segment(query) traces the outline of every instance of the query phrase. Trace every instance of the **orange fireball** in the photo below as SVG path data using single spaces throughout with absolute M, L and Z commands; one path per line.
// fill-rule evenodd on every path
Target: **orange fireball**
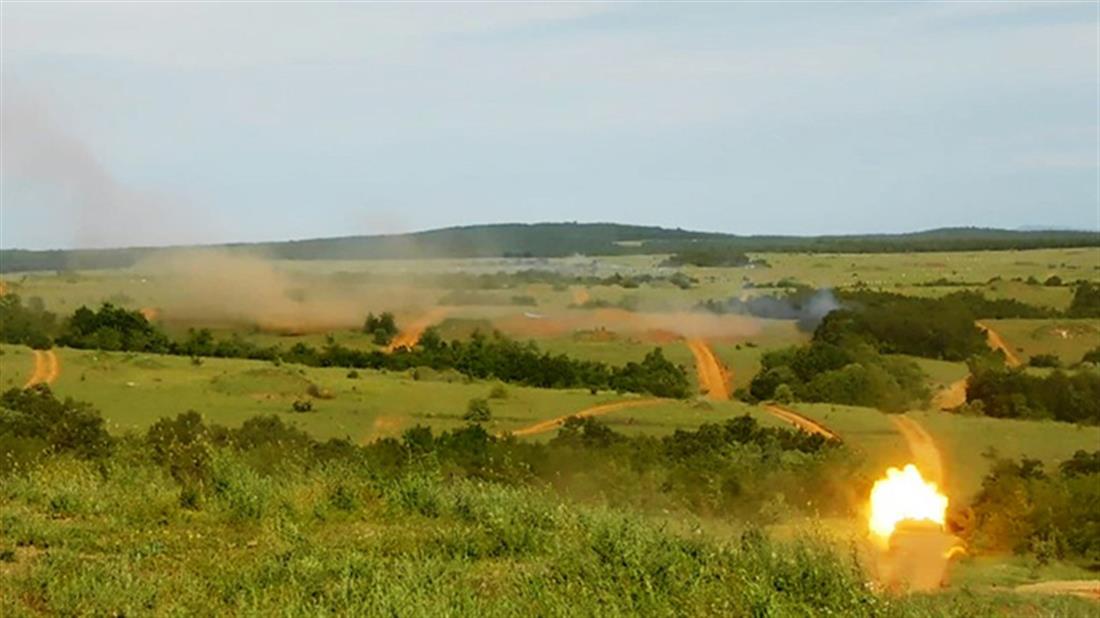
M 884 546 L 888 546 L 890 539 L 899 523 L 904 521 L 923 522 L 930 522 L 944 527 L 948 498 L 940 492 L 935 483 L 925 481 L 917 467 L 910 463 L 902 469 L 888 468 L 885 478 L 876 481 L 871 491 L 869 527 L 872 536 Z

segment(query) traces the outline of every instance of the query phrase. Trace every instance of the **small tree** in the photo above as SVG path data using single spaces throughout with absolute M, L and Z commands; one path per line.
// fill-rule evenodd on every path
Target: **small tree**
M 491 418 L 491 411 L 488 400 L 484 398 L 473 398 L 468 401 L 466 412 L 463 416 L 463 419 L 470 422 L 479 423 L 488 422 Z
M 783 383 L 776 388 L 774 394 L 774 398 L 778 403 L 787 404 L 794 402 L 794 394 L 789 384 Z

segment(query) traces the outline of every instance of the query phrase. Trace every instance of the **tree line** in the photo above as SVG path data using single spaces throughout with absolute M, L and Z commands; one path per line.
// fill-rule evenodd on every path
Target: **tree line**
M 224 339 L 216 339 L 208 329 L 191 329 L 182 340 L 173 340 L 140 313 L 105 303 L 97 311 L 82 307 L 61 325 L 45 313 L 26 309 L 14 295 L 5 297 L 0 308 L 22 318 L 9 324 L 0 313 L 10 343 L 37 341 L 48 347 L 52 333 L 58 331 L 56 342 L 67 347 L 205 357 L 239 358 L 294 363 L 317 367 L 343 367 L 361 369 L 407 370 L 419 367 L 429 367 L 437 370 L 452 369 L 472 378 L 491 379 L 541 388 L 580 388 L 645 393 L 661 397 L 685 398 L 692 392 L 685 368 L 669 361 L 658 347 L 647 353 L 642 361 L 618 366 L 541 351 L 534 342 L 517 342 L 497 332 L 487 335 L 476 331 L 468 341 L 444 341 L 435 329 L 428 329 L 413 348 L 402 347 L 392 352 L 352 349 L 331 341 L 320 349 L 301 342 L 287 348 L 257 345 L 236 334 Z M 380 316 L 369 315 L 363 329 L 372 333 L 376 342 L 389 342 L 397 330 L 392 314 L 384 313 Z

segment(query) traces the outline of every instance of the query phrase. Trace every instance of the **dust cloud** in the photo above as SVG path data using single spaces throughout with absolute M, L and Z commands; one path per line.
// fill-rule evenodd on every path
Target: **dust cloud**
M 200 250 L 161 251 L 141 261 L 134 270 L 160 282 L 166 289 L 158 295 L 160 306 L 152 308 L 161 322 L 213 326 L 251 326 L 261 330 L 289 334 L 303 334 L 360 326 L 368 311 L 381 311 L 407 303 L 416 305 L 419 299 L 415 290 L 390 284 L 383 288 L 371 285 L 369 278 L 352 279 L 323 276 L 281 268 L 278 263 L 255 255 L 218 250 Z
M 210 226 L 177 198 L 129 187 L 113 175 L 91 145 L 62 123 L 46 101 L 14 82 L 4 90 L 0 127 L 4 144 L 1 172 L 4 178 L 3 202 L 6 209 L 33 211 L 23 218 L 42 229 L 27 231 L 46 242 L 56 243 L 59 230 L 71 230 L 72 245 L 84 247 L 110 247 L 178 243 Z

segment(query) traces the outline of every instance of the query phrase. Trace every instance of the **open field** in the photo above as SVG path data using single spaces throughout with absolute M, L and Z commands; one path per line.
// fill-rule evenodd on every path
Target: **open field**
M 1079 362 L 1085 353 L 1100 346 L 1100 320 L 1092 319 L 1064 319 L 1040 320 L 1010 319 L 1012 320 L 991 320 L 987 321 L 1026 363 L 1028 358 L 1040 354 L 1051 354 L 1059 358 L 1063 365 L 1068 366 Z
M 739 483 L 672 474 L 660 484 L 644 474 L 635 482 L 670 502 L 651 509 L 646 496 L 636 496 L 639 518 L 678 538 L 704 534 L 705 543 L 729 544 L 759 528 L 784 541 L 823 534 L 838 555 L 866 542 L 866 491 L 887 467 L 917 462 L 928 478 L 939 480 L 953 507 L 965 508 L 975 497 L 995 458 L 1037 458 L 1052 472 L 1057 463 L 1100 444 L 1100 428 L 1056 422 L 997 419 L 923 409 L 892 415 L 867 407 L 802 402 L 746 404 L 732 395 L 750 384 L 766 351 L 810 344 L 812 335 L 790 320 L 693 312 L 699 301 L 775 294 L 792 282 L 843 289 L 858 285 L 916 296 L 940 296 L 966 288 L 1061 310 L 1068 306 L 1073 289 L 1008 280 L 1098 278 L 1087 250 L 1062 250 L 862 255 L 759 254 L 769 267 L 660 268 L 664 255 L 595 258 L 276 262 L 270 290 L 209 290 L 211 304 L 245 308 L 252 293 L 277 304 L 277 320 L 246 312 L 205 312 L 180 303 L 181 279 L 141 266 L 126 270 L 5 276 L 7 288 L 66 317 L 78 305 L 109 302 L 132 309 L 153 309 L 152 320 L 177 340 L 196 327 L 211 327 L 216 338 L 238 337 L 261 346 L 307 345 L 319 350 L 333 343 L 358 351 L 388 351 L 397 345 L 414 345 L 426 327 L 436 326 L 444 340 L 466 340 L 477 330 L 535 343 L 543 352 L 618 366 L 640 362 L 655 348 L 686 372 L 690 396 L 671 400 L 640 393 L 538 388 L 467 378 L 456 370 L 356 370 L 270 362 L 65 348 L 37 353 L 24 346 L 0 345 L 0 386 L 7 389 L 45 381 L 57 395 L 89 402 L 101 411 L 113 436 L 141 436 L 157 421 L 194 409 L 209 423 L 239 428 L 250 417 L 272 414 L 318 439 L 343 438 L 361 446 L 426 425 L 436 433 L 463 429 L 468 401 L 487 398 L 492 419 L 481 424 L 490 435 L 515 434 L 520 443 L 547 446 L 568 416 L 582 414 L 624 436 L 664 437 L 749 414 L 762 428 L 796 428 L 840 439 L 845 485 L 834 494 L 858 515 L 812 517 L 816 503 L 787 504 L 779 486 L 761 489 L 750 517 L 727 515 L 722 502 L 675 502 L 661 493 L 680 480 L 701 493 L 741 492 Z M 333 538 L 349 538 L 355 547 L 370 548 L 383 536 L 405 551 L 420 551 L 443 535 L 468 544 L 469 521 L 437 520 L 436 534 L 419 517 L 391 519 L 395 507 L 374 488 L 356 495 L 354 516 L 316 505 L 315 496 L 330 492 L 333 479 L 306 476 L 278 501 L 325 514 L 318 523 L 296 523 L 304 534 L 289 540 L 264 513 L 250 525 L 226 524 L 236 507 L 217 496 L 208 512 L 179 509 L 162 477 L 150 482 L 158 508 L 168 517 L 168 551 L 184 564 L 171 593 L 140 578 L 112 583 L 121 608 L 153 594 L 155 607 L 191 607 L 203 597 L 186 591 L 219 551 L 229 551 L 250 568 L 265 569 L 275 550 L 302 553 L 302 541 L 331 555 Z M 1085 561 L 978 553 L 960 559 L 952 570 L 950 591 L 937 598 L 907 597 L 902 603 L 918 612 L 968 591 L 957 607 L 1011 608 L 1043 615 L 1087 615 L 1093 606 L 1014 591 L 1019 586 L 1092 578 Z M 48 514 L 58 492 L 35 493 L 26 484 L 3 517 L 31 522 L 4 531 L 32 541 L 15 547 L 14 562 L 0 563 L 0 580 L 17 582 L 23 596 L 49 578 L 36 538 L 57 541 L 51 561 L 95 554 L 95 569 L 127 571 L 109 555 L 68 534 Z M 1100 320 L 984 320 L 1023 361 L 1037 354 L 1055 354 L 1068 366 L 1100 343 Z M 539 549 L 536 555 L 465 563 L 448 598 L 492 613 L 516 610 L 520 605 L 495 605 L 502 596 L 464 596 L 461 586 L 504 586 L 514 594 L 548 563 L 559 569 L 562 556 Z M 456 274 L 514 272 L 528 268 L 585 276 L 689 274 L 696 282 L 686 291 L 662 279 L 634 286 L 539 283 L 462 291 L 438 278 Z M 69 491 L 81 532 L 143 547 L 152 541 L 106 525 L 102 513 L 130 506 L 116 485 L 102 501 L 91 496 L 110 480 Z M 898 354 L 918 367 L 937 408 L 945 395 L 965 397 L 966 363 Z M 586 470 L 584 500 L 622 502 L 633 487 L 607 471 Z M 379 345 L 360 328 L 366 312 L 394 311 L 401 332 L 391 346 Z M 50 608 L 113 607 L 111 600 L 67 589 L 50 592 Z M 85 473 L 63 461 L 22 483 L 72 481 Z M 777 452 L 763 457 L 781 470 L 806 462 L 806 455 Z M 753 449 L 730 451 L 734 469 L 749 475 Z M 254 601 L 231 600 L 224 607 L 261 611 L 271 608 L 258 596 Z M 308 314 L 332 300 L 340 309 L 316 321 Z M 438 573 L 457 572 L 449 557 L 438 556 Z M 299 602 L 293 585 L 278 591 L 291 604 Z M 313 411 L 293 412 L 294 403 L 308 400 Z M 571 539 L 573 554 L 584 554 L 584 541 Z M 618 463 L 609 468 L 623 474 L 637 464 Z M 412 568 L 378 558 L 385 568 Z M 523 581 L 503 576 L 519 568 Z M 388 599 L 369 601 L 385 608 Z
M 277 366 L 264 362 L 229 359 L 206 359 L 196 367 L 188 358 L 134 353 L 113 353 L 58 349 L 61 372 L 52 388 L 60 395 L 90 402 L 102 411 L 113 432 L 142 431 L 159 419 L 191 410 L 200 411 L 209 421 L 233 427 L 257 414 L 277 414 L 320 439 L 347 437 L 358 444 L 380 437 L 393 437 L 418 424 L 444 430 L 464 426 L 462 418 L 468 399 L 489 396 L 493 382 L 470 382 L 461 376 L 421 370 L 419 381 L 411 373 L 390 373 L 362 370 L 359 378 L 348 378 L 348 369 Z M 507 386 L 507 398 L 490 401 L 494 419 L 486 428 L 503 433 L 600 405 L 631 400 L 630 396 L 574 390 L 553 390 Z M 766 424 L 778 424 L 753 407 L 737 402 L 696 403 L 692 401 L 664 400 L 658 405 L 629 410 L 601 419 L 621 432 L 661 434 L 750 413 Z M 22 386 L 34 368 L 34 355 L 24 347 L 0 345 L 0 383 L 5 388 Z M 312 400 L 314 412 L 292 413 L 291 404 L 298 399 Z M 315 385 L 323 397 L 312 397 L 307 391 Z

